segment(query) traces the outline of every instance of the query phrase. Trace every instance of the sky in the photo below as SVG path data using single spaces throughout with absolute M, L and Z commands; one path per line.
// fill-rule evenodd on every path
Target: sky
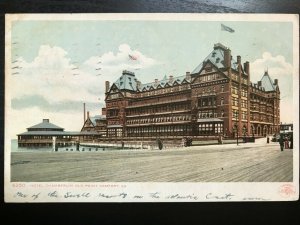
M 289 112 L 292 108 L 293 100 L 293 27 L 291 22 L 193 21 L 164 21 L 80 20 L 75 21 L 65 20 L 21 20 L 12 22 L 11 37 L 11 51 L 10 74 L 6 74 L 10 79 L 11 83 L 8 90 L 10 94 L 9 117 L 13 118 L 9 133 L 11 138 L 16 138 L 16 134 L 25 132 L 27 128 L 40 122 L 45 118 L 49 118 L 51 122 L 62 127 L 69 131 L 79 131 L 83 125 L 83 105 L 84 101 L 91 116 L 101 113 L 101 109 L 104 105 L 104 88 L 106 79 L 112 83 L 120 77 L 123 70 L 129 70 L 135 73 L 137 78 L 143 83 L 152 82 L 156 78 L 161 79 L 166 75 L 181 76 L 197 67 L 213 49 L 214 43 L 221 43 L 230 48 L 234 58 L 240 54 L 242 62 L 250 61 L 251 81 L 256 83 L 263 75 L 266 68 L 272 79 L 278 79 L 281 92 L 281 122 L 293 122 Z M 234 33 L 221 30 L 221 23 L 234 29 Z M 133 55 L 138 60 L 131 60 L 128 55 Z

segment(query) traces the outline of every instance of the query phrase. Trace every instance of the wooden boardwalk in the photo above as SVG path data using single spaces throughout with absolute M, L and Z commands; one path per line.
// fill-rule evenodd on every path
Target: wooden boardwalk
M 32 152 L 12 153 L 11 164 L 11 181 L 37 182 L 45 181 L 60 182 L 174 182 L 290 182 L 293 178 L 293 150 L 288 149 L 283 152 L 280 152 L 278 143 L 270 143 L 269 145 L 248 143 L 237 146 L 232 144 L 217 146 L 200 146 L 171 150 L 130 150 L 91 152 Z

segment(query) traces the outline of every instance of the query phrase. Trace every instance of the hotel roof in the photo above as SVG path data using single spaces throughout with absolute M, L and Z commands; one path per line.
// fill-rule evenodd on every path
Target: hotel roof
M 192 74 L 199 73 L 202 68 L 205 62 L 209 61 L 208 60 L 218 68 L 223 68 L 225 67 L 224 60 L 224 51 L 226 47 L 220 44 L 216 44 L 214 50 L 198 65 L 192 72 Z M 235 70 L 239 69 L 238 68 L 238 65 L 236 61 L 233 59 L 231 59 L 231 68 Z
M 266 91 L 275 91 L 277 86 L 277 85 L 274 84 L 271 78 L 268 73 L 268 71 L 265 71 L 265 72 L 261 80 L 261 84 L 262 86 L 265 90 Z
M 166 77 L 166 76 L 161 80 L 156 82 L 152 82 L 144 84 L 142 84 L 140 90 L 150 90 L 151 88 L 156 89 L 160 87 L 165 87 L 167 85 L 172 86 L 176 84 L 182 84 L 182 83 L 184 80 L 189 83 L 192 80 L 186 78 L 185 74 L 184 76 L 180 76 L 171 78 L 171 79 Z
M 94 126 L 96 126 L 96 121 L 99 120 L 105 120 L 106 118 L 106 116 L 104 115 L 96 115 L 92 117 L 90 117 L 90 119 Z
M 134 73 L 129 71 L 124 70 L 122 73 L 122 76 L 115 82 L 113 83 L 119 88 L 117 89 L 123 90 L 121 89 L 136 91 L 137 89 L 137 79 L 135 77 Z

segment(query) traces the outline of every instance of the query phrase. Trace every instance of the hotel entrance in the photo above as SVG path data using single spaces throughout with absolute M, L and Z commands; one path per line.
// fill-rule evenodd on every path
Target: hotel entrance
M 209 118 L 207 119 L 198 119 L 197 122 L 199 126 L 199 133 L 198 131 L 199 136 L 215 136 L 219 134 L 223 134 L 224 121 L 220 119 L 216 118 Z

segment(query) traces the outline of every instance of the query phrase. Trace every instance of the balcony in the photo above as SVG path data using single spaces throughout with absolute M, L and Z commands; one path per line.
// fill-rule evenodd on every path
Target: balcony
M 199 98 L 200 97 L 206 97 L 215 96 L 218 94 L 215 92 L 211 92 L 207 93 L 204 93 L 195 95 Z
M 139 104 L 134 103 L 126 107 L 127 108 L 132 108 L 145 107 L 157 105 L 164 104 L 171 104 L 175 103 L 180 102 L 190 101 L 192 99 L 187 98 L 184 98 L 180 99 L 171 99 L 162 101 L 158 101 L 150 103 L 147 103 L 147 101 L 141 102 L 143 103 L 137 103 Z
M 192 110 L 188 109 L 183 109 L 185 110 L 181 110 L 165 111 L 161 111 L 149 113 L 140 114 L 126 115 L 127 118 L 142 117 L 156 115 L 174 114 L 181 113 L 189 112 Z
M 217 105 L 211 105 L 199 106 L 198 104 L 198 109 L 216 109 L 217 107 Z
M 184 124 L 189 123 L 192 121 L 190 120 L 184 120 L 180 121 L 176 121 L 160 122 L 156 122 L 142 123 L 138 123 L 126 124 L 126 127 L 136 127 L 149 126 L 166 125 L 167 125 Z

